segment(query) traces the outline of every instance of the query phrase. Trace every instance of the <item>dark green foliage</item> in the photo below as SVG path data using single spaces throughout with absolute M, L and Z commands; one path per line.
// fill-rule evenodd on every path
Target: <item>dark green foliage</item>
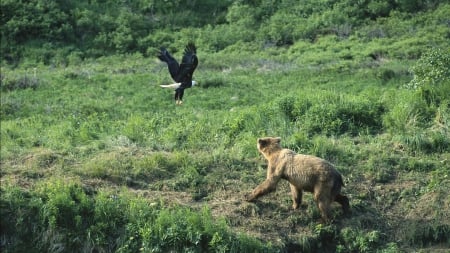
M 2 241 L 1 250 L 7 252 L 19 252 L 24 251 L 35 252 L 39 252 L 38 248 L 32 249 L 29 246 L 35 244 L 38 239 L 34 236 L 43 230 L 42 229 L 39 218 L 40 216 L 40 209 L 42 206 L 42 200 L 34 197 L 33 194 L 17 187 L 5 188 L 2 187 L 1 192 L 0 207 L 1 221 L 0 225 L 2 237 Z
M 78 183 L 56 182 L 42 185 L 37 192 L 29 193 L 14 187 L 8 187 L 2 188 L 1 210 L 2 216 L 1 230 L 2 240 L 2 252 L 19 252 L 25 250 L 32 252 L 52 251 L 56 248 L 63 251 L 78 251 L 135 252 L 139 251 L 166 252 L 172 250 L 181 251 L 208 252 L 212 251 L 243 252 L 258 252 L 269 251 L 271 247 L 249 237 L 232 233 L 224 220 L 214 222 L 209 209 L 205 207 L 200 213 L 184 207 L 162 208 L 159 203 L 148 203 L 125 194 L 118 195 L 112 192 L 95 194 L 83 189 Z
M 292 45 L 299 40 L 314 41 L 322 35 L 333 34 L 342 39 L 348 38 L 355 33 L 356 29 L 372 21 L 392 15 L 403 15 L 437 9 L 440 1 L 389 1 L 385 0 L 367 1 L 342 0 L 317 2 L 311 0 L 299 2 L 290 0 L 270 1 L 225 1 L 217 2 L 208 0 L 164 2 L 152 1 L 73 1 L 57 1 L 35 0 L 26 2 L 7 0 L 1 2 L 1 45 L 2 59 L 15 64 L 23 57 L 30 57 L 29 47 L 34 48 L 35 60 L 50 64 L 50 58 L 66 58 L 75 48 L 89 57 L 98 57 L 105 54 L 138 52 L 147 53 L 149 48 L 159 47 L 163 44 L 180 39 L 180 35 L 174 36 L 172 32 L 187 29 L 182 37 L 189 40 L 198 39 L 205 43 L 211 50 L 221 50 L 240 41 L 249 42 L 257 40 L 262 45 L 274 45 L 281 46 Z M 370 37 L 398 36 L 401 29 L 389 26 L 375 28 L 370 33 Z M 55 53 L 55 48 L 68 47 L 70 52 Z M 205 32 L 197 32 L 195 28 L 202 28 Z

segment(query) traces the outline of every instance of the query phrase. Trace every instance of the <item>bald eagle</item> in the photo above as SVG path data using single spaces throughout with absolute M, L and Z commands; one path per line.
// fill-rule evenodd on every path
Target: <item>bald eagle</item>
M 180 65 L 167 50 L 166 48 L 162 47 L 157 57 L 162 61 L 167 63 L 170 74 L 173 79 L 176 83 L 168 85 L 159 85 L 162 87 L 167 88 L 171 88 L 175 89 L 175 100 L 177 105 L 181 105 L 184 93 L 184 89 L 190 88 L 197 83 L 192 80 L 194 70 L 195 70 L 198 64 L 198 59 L 196 55 L 196 46 L 190 41 L 185 48 L 181 63 Z

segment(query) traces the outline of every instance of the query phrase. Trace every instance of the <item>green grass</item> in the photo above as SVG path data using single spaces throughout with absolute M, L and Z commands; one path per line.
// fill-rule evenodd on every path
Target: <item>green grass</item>
M 449 214 L 450 164 L 449 109 L 446 83 L 437 87 L 440 104 L 428 103 L 418 90 L 404 88 L 413 77 L 408 68 L 415 64 L 415 59 L 404 59 L 403 55 L 415 55 L 405 49 L 391 50 L 385 41 L 372 40 L 365 49 L 363 41 L 341 40 L 333 36 L 324 36 L 314 43 L 300 41 L 288 48 L 272 48 L 243 52 L 236 51 L 239 46 L 254 46 L 243 42 L 220 52 L 199 52 L 200 64 L 195 76 L 200 85 L 186 90 L 184 106 L 175 106 L 172 91 L 162 89 L 157 85 L 171 82 L 165 66 L 154 59 L 136 54 L 70 61 L 68 66 L 51 66 L 28 62 L 16 67 L 2 67 L 1 126 L 1 249 L 5 252 L 79 251 L 86 252 L 285 252 L 291 250 L 334 252 L 395 252 L 413 250 L 439 250 L 449 246 Z M 345 218 L 339 208 L 333 208 L 334 224 L 318 224 L 319 214 L 310 194 L 304 194 L 305 207 L 298 211 L 290 210 L 291 202 L 287 183 L 281 183 L 277 191 L 255 203 L 246 203 L 243 196 L 265 178 L 265 163 L 257 152 L 256 139 L 263 136 L 281 136 L 283 145 L 301 153 L 317 155 L 333 162 L 343 174 L 346 186 L 343 190 L 350 199 L 353 214 Z M 383 60 L 366 57 L 376 51 Z

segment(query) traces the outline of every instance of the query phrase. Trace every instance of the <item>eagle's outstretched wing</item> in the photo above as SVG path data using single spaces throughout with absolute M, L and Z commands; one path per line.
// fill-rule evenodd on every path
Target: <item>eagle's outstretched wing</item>
M 181 64 L 179 64 L 167 50 L 167 49 L 162 47 L 157 57 L 162 61 L 166 62 L 171 76 L 175 82 L 183 83 L 183 86 L 191 86 L 192 79 L 193 73 L 196 68 L 198 64 L 198 59 L 196 55 L 196 46 L 191 42 L 187 44 L 184 50 L 184 54 L 182 58 Z
M 160 60 L 167 63 L 170 74 L 174 81 L 179 82 L 177 79 L 177 78 L 179 71 L 179 65 L 178 63 L 167 50 L 166 48 L 162 47 L 161 48 L 159 53 L 157 56 Z
M 190 87 L 192 82 L 193 73 L 196 68 L 198 64 L 198 59 L 196 55 L 196 46 L 192 43 L 188 43 L 184 50 L 184 54 L 182 58 L 181 64 L 180 64 L 177 76 L 177 82 L 180 82 Z

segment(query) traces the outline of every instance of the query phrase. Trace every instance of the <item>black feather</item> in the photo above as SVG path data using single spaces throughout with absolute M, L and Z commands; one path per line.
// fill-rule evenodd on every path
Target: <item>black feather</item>
M 180 82 L 176 80 L 180 68 L 178 63 L 166 49 L 162 47 L 158 55 L 157 56 L 160 60 L 166 62 L 168 66 L 168 68 L 172 78 L 177 82 Z
M 177 76 L 177 82 L 182 82 L 184 86 L 185 85 L 191 87 L 191 85 L 193 73 L 196 68 L 198 64 L 198 59 L 196 55 L 196 48 L 194 44 L 189 42 L 185 48 L 184 52 Z

